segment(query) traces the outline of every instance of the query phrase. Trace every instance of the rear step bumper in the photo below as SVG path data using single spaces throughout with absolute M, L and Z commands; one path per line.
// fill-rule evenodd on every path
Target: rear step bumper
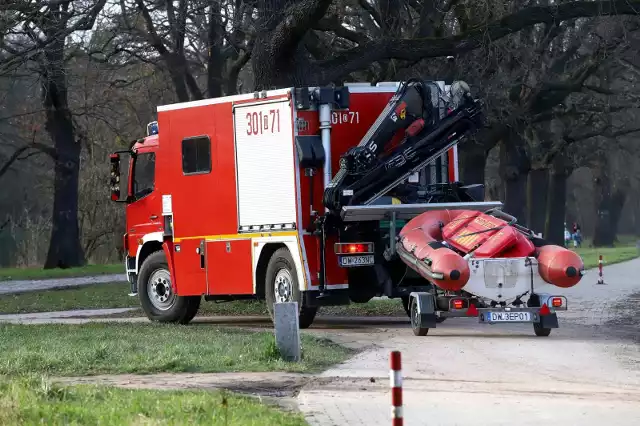
M 437 318 L 477 318 L 479 323 L 488 324 L 513 324 L 522 323 L 537 324 L 543 328 L 559 328 L 557 315 L 554 309 L 545 309 L 546 312 L 540 313 L 543 308 L 537 307 L 520 307 L 522 308 L 508 307 L 478 308 L 471 307 L 471 311 L 467 306 L 461 309 L 451 309 L 447 311 L 441 311 L 436 309 L 435 297 L 431 293 L 423 292 L 415 292 L 410 295 L 411 298 L 415 298 L 418 314 L 422 327 L 429 328 L 435 328 L 437 323 Z

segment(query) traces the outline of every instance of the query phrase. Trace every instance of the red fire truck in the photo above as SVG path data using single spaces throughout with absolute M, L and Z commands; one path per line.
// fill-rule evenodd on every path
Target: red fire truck
M 457 142 L 484 124 L 479 101 L 471 98 L 466 83 L 410 80 L 405 82 L 345 84 L 341 87 L 293 87 L 161 106 L 157 108 L 157 121 L 148 126 L 147 137 L 134 141 L 128 149 L 111 154 L 111 200 L 126 203 L 125 265 L 132 295 L 137 295 L 147 316 L 155 321 L 187 323 L 196 315 L 202 300 L 264 299 L 271 313 L 274 302 L 298 301 L 301 329 L 310 326 L 320 306 L 367 302 L 378 295 L 401 299 L 407 309 L 410 292 L 426 290 L 431 284 L 408 268 L 394 251 L 398 232 L 404 221 L 433 208 L 488 209 L 502 204 L 484 201 L 482 185 L 464 186 L 458 182 Z M 119 167 L 128 158 L 126 179 Z

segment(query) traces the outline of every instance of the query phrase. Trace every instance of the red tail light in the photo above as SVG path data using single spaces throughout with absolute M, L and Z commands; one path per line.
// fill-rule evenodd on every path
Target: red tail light
M 553 299 L 552 297 L 552 307 L 557 308 L 557 307 L 561 307 L 563 303 L 562 298 L 558 297 L 554 297 Z
M 373 249 L 374 247 L 373 243 L 336 243 L 334 249 L 336 254 L 352 254 L 373 253 Z
M 454 309 L 463 309 L 464 305 L 464 303 L 463 301 L 459 299 L 456 299 L 452 301 L 452 302 Z

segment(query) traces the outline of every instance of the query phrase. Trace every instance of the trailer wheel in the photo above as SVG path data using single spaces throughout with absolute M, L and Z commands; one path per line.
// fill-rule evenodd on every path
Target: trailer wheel
M 147 316 L 151 321 L 186 324 L 190 322 L 198 312 L 201 300 L 201 296 L 179 296 L 174 293 L 171 284 L 171 279 L 165 254 L 161 251 L 156 251 L 148 256 L 143 263 L 139 274 L 138 283 L 140 287 L 138 292 L 141 305 Z
M 410 310 L 409 303 L 409 296 L 402 296 L 401 299 L 403 307 L 408 317 L 411 318 L 412 315 Z M 436 319 L 436 323 L 440 323 L 444 322 L 446 318 L 444 317 L 437 317 Z
M 533 327 L 535 335 L 541 337 L 548 337 L 551 333 L 551 328 L 547 328 L 541 327 L 540 323 L 533 323 Z M 538 294 L 533 294 L 527 302 L 527 307 L 540 307 L 540 302 Z
M 317 307 L 305 306 L 299 288 L 296 269 L 291 254 L 287 248 L 281 248 L 276 250 L 269 261 L 266 272 L 265 289 L 265 297 L 268 311 L 272 320 L 274 320 L 273 304 L 277 302 L 290 302 L 297 301 L 299 309 L 299 327 L 303 329 L 307 328 L 312 324 L 317 312 Z
M 538 323 L 534 323 L 533 326 L 535 335 L 541 337 L 545 337 L 549 336 L 551 332 L 551 328 L 547 328 L 541 327 Z
M 424 336 L 428 334 L 429 328 L 423 328 L 418 326 L 419 322 L 417 304 L 417 298 L 412 298 L 410 303 L 411 303 L 410 311 L 411 325 L 414 335 L 419 336 Z

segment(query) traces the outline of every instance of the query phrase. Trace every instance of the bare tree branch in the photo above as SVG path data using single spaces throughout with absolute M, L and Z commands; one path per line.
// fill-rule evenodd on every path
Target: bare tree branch
M 5 162 L 0 168 L 0 177 L 2 177 L 11 167 L 15 162 L 21 159 L 21 155 L 29 150 L 34 149 L 39 150 L 40 152 L 48 154 L 52 159 L 57 159 L 57 154 L 54 148 L 50 146 L 41 143 L 33 142 L 33 143 L 17 148 L 14 152 Z
M 315 26 L 326 13 L 333 0 L 303 0 L 290 7 L 285 13 L 285 17 L 278 25 L 272 35 L 271 45 L 278 47 L 273 51 L 280 56 L 290 55 L 295 48 L 309 29 Z
M 515 13 L 477 27 L 457 36 L 440 38 L 402 39 L 382 38 L 370 41 L 348 51 L 334 58 L 320 63 L 319 81 L 333 81 L 351 72 L 364 68 L 370 63 L 392 58 L 397 59 L 412 60 L 452 55 L 470 51 L 480 47 L 486 43 L 498 40 L 508 35 L 537 24 L 557 24 L 563 21 L 575 18 L 620 15 L 637 15 L 640 10 L 640 0 L 618 0 L 608 1 L 600 0 L 598 1 L 576 1 L 550 6 L 536 6 L 526 7 Z

